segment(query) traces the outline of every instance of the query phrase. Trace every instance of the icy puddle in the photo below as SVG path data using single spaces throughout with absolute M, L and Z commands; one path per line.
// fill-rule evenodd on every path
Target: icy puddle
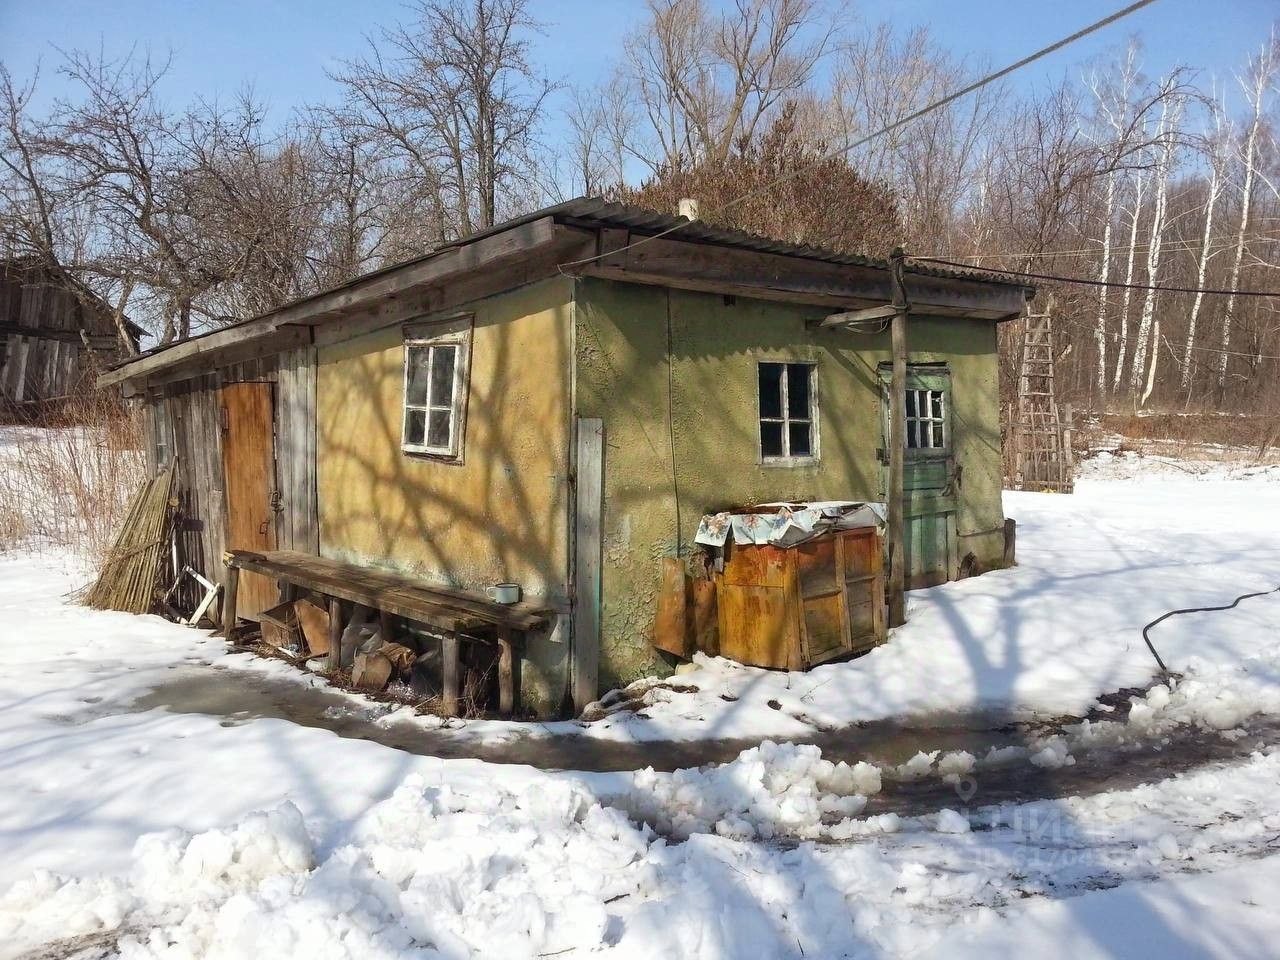
M 917 716 L 908 723 L 879 721 L 787 740 L 817 745 L 827 760 L 877 763 L 885 772 L 884 790 L 870 799 L 865 813 L 926 814 L 959 804 L 980 805 L 1093 794 L 1157 781 L 1208 764 L 1239 759 L 1265 745 L 1280 742 L 1280 718 L 1257 715 L 1233 738 L 1187 725 L 1135 743 L 1075 748 L 1075 763 L 1051 769 L 1024 761 L 980 768 L 952 783 L 934 774 L 914 781 L 892 770 L 921 753 L 965 751 L 978 757 L 1007 748 L 1023 748 L 1079 720 L 1070 717 L 1034 723 L 1014 722 L 996 712 Z M 525 764 L 543 769 L 598 772 L 652 769 L 663 772 L 729 762 L 758 741 L 740 739 L 623 743 L 578 736 L 521 736 L 487 741 L 448 729 L 429 729 L 409 721 L 385 720 L 386 706 L 362 706 L 337 691 L 259 674 L 207 667 L 184 669 L 129 705 L 134 712 L 155 709 L 222 717 L 227 725 L 263 718 L 280 719 L 420 755 L 449 759 L 468 758 L 503 764 Z

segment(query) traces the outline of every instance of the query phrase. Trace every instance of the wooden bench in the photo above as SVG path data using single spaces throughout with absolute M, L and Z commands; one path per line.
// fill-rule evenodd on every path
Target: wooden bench
M 527 632 L 546 626 L 549 610 L 533 603 L 500 604 L 480 593 L 445 588 L 392 572 L 378 570 L 295 551 L 258 552 L 234 549 L 223 556 L 227 569 L 223 613 L 224 635 L 229 638 L 235 624 L 239 571 L 244 570 L 260 574 L 284 584 L 301 587 L 329 597 L 331 642 L 335 649 L 342 630 L 340 602 L 344 600 L 369 609 L 423 623 L 442 634 L 443 707 L 450 716 L 457 713 L 460 689 L 460 634 L 494 632 L 499 648 L 499 707 L 501 715 L 510 716 L 515 706 L 515 647 Z

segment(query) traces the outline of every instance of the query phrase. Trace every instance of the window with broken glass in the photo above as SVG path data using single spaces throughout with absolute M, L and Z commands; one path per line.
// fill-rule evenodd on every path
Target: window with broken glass
M 466 380 L 467 338 L 457 334 L 427 339 L 407 339 L 405 345 L 403 446 L 406 452 L 450 458 L 461 458 Z
M 789 463 L 811 461 L 817 457 L 817 400 L 814 388 L 815 364 L 800 362 L 759 362 L 758 367 L 760 452 L 763 463 Z
M 943 450 L 947 448 L 945 405 L 945 392 L 941 390 L 923 389 L 906 389 L 905 394 L 906 447 L 910 450 Z

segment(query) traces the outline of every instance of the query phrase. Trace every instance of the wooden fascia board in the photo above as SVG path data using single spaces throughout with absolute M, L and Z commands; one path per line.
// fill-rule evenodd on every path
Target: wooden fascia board
M 152 376 L 164 370 L 207 358 L 217 366 L 222 353 L 242 344 L 254 344 L 250 351 L 273 352 L 295 345 L 295 336 L 281 331 L 324 325 L 334 318 L 390 298 L 404 297 L 426 286 L 469 271 L 491 268 L 554 244 L 562 235 L 552 217 L 544 217 L 468 244 L 448 248 L 431 257 L 358 280 L 345 287 L 288 305 L 270 314 L 171 346 L 103 373 L 96 382 L 100 388 Z
M 572 268 L 575 273 L 637 283 L 774 300 L 853 309 L 884 304 L 890 299 L 888 271 L 873 268 L 666 238 L 646 239 L 633 233 L 630 246 L 614 252 L 619 244 L 601 242 L 603 258 Z M 904 278 L 911 309 L 938 315 L 970 316 L 982 319 L 1004 319 L 1021 314 L 1025 300 L 1024 287 L 928 276 L 908 272 Z

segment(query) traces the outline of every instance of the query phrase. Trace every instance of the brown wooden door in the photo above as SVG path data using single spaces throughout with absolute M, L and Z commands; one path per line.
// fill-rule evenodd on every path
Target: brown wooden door
M 273 385 L 269 382 L 244 382 L 224 386 L 221 391 L 223 427 L 222 443 L 226 506 L 225 548 L 268 551 L 276 548 L 274 495 L 276 486 L 273 434 Z M 278 596 L 276 583 L 264 576 L 245 571 L 240 574 L 237 602 L 238 616 L 254 619 L 262 611 L 276 604 Z

